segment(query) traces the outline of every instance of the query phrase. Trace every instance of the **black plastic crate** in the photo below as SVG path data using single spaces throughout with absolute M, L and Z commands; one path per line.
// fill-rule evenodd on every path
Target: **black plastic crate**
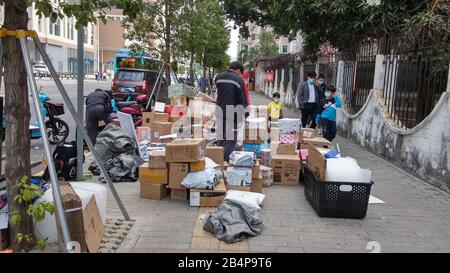
M 367 212 L 371 188 L 374 183 L 331 182 L 323 181 L 318 181 L 312 172 L 308 168 L 304 168 L 304 177 L 305 195 L 308 201 L 320 217 L 340 218 L 361 219 L 365 218 Z

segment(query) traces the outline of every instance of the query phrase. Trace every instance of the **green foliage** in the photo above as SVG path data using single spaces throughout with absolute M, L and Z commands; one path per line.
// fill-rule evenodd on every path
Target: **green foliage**
M 27 215 L 31 217 L 34 221 L 34 226 L 38 223 L 43 221 L 47 212 L 52 215 L 55 213 L 55 207 L 53 203 L 46 202 L 44 201 L 33 204 L 30 202 L 35 198 L 40 197 L 45 193 L 36 185 L 32 184 L 28 177 L 25 176 L 20 179 L 20 181 L 13 186 L 18 193 L 14 198 L 14 202 L 22 204 L 23 203 L 27 204 Z M 17 233 L 16 238 L 16 242 L 20 245 L 22 250 L 28 250 L 30 246 L 37 245 L 39 248 L 44 249 L 48 238 L 41 240 L 35 240 L 32 234 L 27 234 Z M 13 211 L 10 215 L 10 224 L 16 226 L 20 226 L 22 221 L 22 217 L 19 211 Z
M 253 69 L 256 65 L 256 62 L 260 59 L 268 57 L 275 55 L 278 51 L 278 45 L 275 40 L 272 33 L 265 31 L 259 34 L 258 39 L 258 43 L 255 47 L 245 50 L 242 60 L 245 63 L 249 62 L 249 67 Z

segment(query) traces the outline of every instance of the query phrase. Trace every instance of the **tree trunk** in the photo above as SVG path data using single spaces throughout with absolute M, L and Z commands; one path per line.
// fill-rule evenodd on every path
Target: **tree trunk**
M 195 55 L 193 50 L 192 49 L 191 54 L 190 61 L 189 72 L 190 78 L 189 83 L 192 87 L 194 83 L 194 67 Z
M 164 61 L 168 64 L 171 62 L 171 21 L 170 0 L 166 0 L 165 3 L 165 48 Z M 165 68 L 165 74 L 166 80 L 168 85 L 171 85 L 170 68 L 169 64 Z
M 8 188 L 8 202 L 10 216 L 13 211 L 19 211 L 22 218 L 21 226 L 14 226 L 10 225 L 10 236 L 13 249 L 17 249 L 18 245 L 15 242 L 16 233 L 33 234 L 32 219 L 28 216 L 26 212 L 28 204 L 17 204 L 12 201 L 17 192 L 14 188 L 15 184 L 24 176 L 31 177 L 30 164 L 30 134 L 29 130 L 30 114 L 26 72 L 20 47 L 19 40 L 14 37 L 3 38 L 4 54 L 5 110 L 7 126 L 6 131 L 6 157 L 5 172 Z M 5 10 L 4 27 L 10 30 L 22 29 L 26 31 L 28 20 L 27 7 L 26 0 L 6 0 L 4 3 Z

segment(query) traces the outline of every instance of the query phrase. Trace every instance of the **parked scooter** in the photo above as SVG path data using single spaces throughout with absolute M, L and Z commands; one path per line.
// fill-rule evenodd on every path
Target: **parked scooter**
M 142 125 L 142 113 L 146 111 L 146 105 L 148 101 L 148 96 L 146 95 L 139 95 L 136 97 L 136 101 L 132 101 L 128 99 L 132 96 L 131 95 L 124 101 L 116 101 L 116 99 L 112 100 L 113 109 L 116 113 L 119 111 L 131 115 L 134 123 L 135 127 L 138 127 Z

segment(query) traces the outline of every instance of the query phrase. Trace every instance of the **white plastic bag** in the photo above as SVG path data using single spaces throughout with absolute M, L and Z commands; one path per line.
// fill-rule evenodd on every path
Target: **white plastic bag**
M 260 205 L 261 205 L 265 197 L 265 195 L 263 194 L 250 192 L 231 190 L 229 190 L 226 195 L 225 200 L 231 200 L 248 204 L 257 208 L 260 209 Z
M 235 151 L 231 153 L 230 158 L 230 164 L 234 166 L 245 167 L 252 167 L 256 164 L 257 160 L 255 153 L 253 152 L 252 152 Z
M 233 186 L 250 186 L 252 182 L 252 168 L 244 167 L 228 167 L 227 170 L 227 184 Z
M 333 158 L 327 159 L 326 177 L 325 180 L 332 182 L 340 182 L 363 183 L 371 183 L 372 179 L 372 174 L 370 170 L 365 169 L 361 169 L 356 160 L 352 158 L 348 157 L 342 158 Z
M 222 177 L 222 172 L 215 168 L 208 168 L 203 171 L 197 172 L 190 172 L 182 181 L 181 185 L 189 189 L 193 189 L 212 190 L 217 185 L 219 181 Z

